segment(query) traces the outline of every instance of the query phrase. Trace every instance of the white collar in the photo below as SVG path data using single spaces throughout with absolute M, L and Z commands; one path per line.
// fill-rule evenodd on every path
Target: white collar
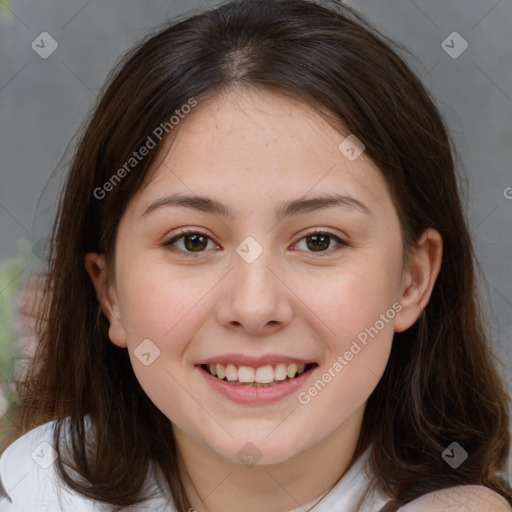
M 371 445 L 360 456 L 329 492 L 290 512 L 303 512 L 311 507 L 311 512 L 332 512 L 334 509 L 337 512 L 352 512 L 355 508 L 355 506 L 367 488 L 370 482 L 370 473 L 368 465 L 368 460 L 371 450 Z M 377 491 L 369 495 L 361 507 L 361 512 L 374 512 L 381 509 L 388 500 L 382 493 Z

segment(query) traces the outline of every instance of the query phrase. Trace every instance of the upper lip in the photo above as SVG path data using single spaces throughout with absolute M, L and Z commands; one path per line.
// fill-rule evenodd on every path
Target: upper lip
M 309 364 L 314 362 L 300 358 L 277 354 L 269 354 L 257 357 L 254 357 L 242 354 L 225 354 L 206 359 L 197 364 L 199 365 L 208 364 L 232 364 L 236 366 L 245 366 L 258 368 L 263 366 L 281 363 L 290 364 L 294 363 L 299 364 Z

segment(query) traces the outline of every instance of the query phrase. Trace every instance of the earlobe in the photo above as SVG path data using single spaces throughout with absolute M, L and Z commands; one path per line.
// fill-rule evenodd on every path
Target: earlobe
M 395 321 L 395 333 L 404 331 L 414 324 L 428 303 L 435 283 L 441 269 L 443 245 L 440 233 L 431 227 L 423 232 L 411 254 L 408 267 L 403 275 L 403 286 L 400 301 L 402 308 Z
M 126 333 L 121 318 L 116 293 L 113 286 L 108 282 L 107 273 L 106 259 L 104 254 L 92 253 L 88 253 L 85 257 L 85 266 L 95 289 L 98 302 L 101 306 L 103 312 L 109 322 L 109 339 L 116 345 L 123 348 L 127 346 L 126 341 Z

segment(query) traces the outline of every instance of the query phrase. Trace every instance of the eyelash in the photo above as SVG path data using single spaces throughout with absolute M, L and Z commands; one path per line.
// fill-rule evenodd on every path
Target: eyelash
M 173 246 L 172 244 L 185 237 L 196 234 L 206 238 L 211 241 L 213 241 L 206 233 L 196 230 L 186 230 L 188 231 L 183 231 L 162 244 L 166 248 L 173 252 L 180 252 L 186 257 L 196 257 L 207 250 L 205 250 L 195 253 L 188 251 L 184 251 Z M 304 235 L 297 243 L 307 238 L 317 235 L 324 235 L 335 240 L 339 245 L 332 249 L 328 249 L 324 251 L 306 251 L 308 252 L 322 256 L 329 254 L 342 248 L 348 246 L 348 244 L 337 236 L 327 231 L 315 230 Z

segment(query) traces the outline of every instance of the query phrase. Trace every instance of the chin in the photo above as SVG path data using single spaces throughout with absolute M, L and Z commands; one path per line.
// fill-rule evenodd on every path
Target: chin
M 299 434 L 295 437 L 285 433 L 283 429 L 283 436 L 277 435 L 277 431 L 273 433 L 268 437 L 268 433 L 251 436 L 249 432 L 246 431 L 243 436 L 237 436 L 236 433 L 232 433 L 235 439 L 231 439 L 228 446 L 220 446 L 212 447 L 219 455 L 233 463 L 243 465 L 247 467 L 270 465 L 286 461 L 299 454 L 302 450 L 301 442 L 305 439 Z

